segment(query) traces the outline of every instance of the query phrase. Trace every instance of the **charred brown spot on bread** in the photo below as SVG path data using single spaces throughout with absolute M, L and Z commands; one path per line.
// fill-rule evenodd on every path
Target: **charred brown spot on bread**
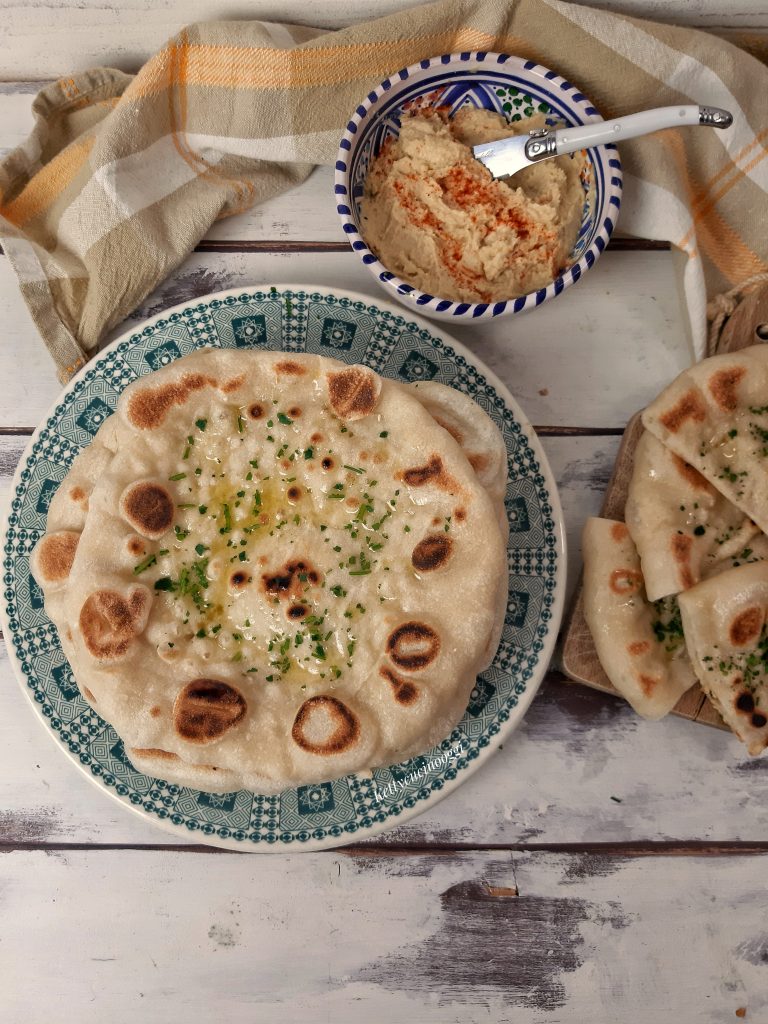
M 716 493 L 711 484 L 695 468 L 675 454 L 672 454 L 673 463 L 678 473 L 694 488 L 710 493 Z
M 233 573 L 230 578 L 230 586 L 234 589 L 239 590 L 244 588 L 251 581 L 251 577 L 246 573 L 241 570 L 238 570 Z
M 248 410 L 248 414 L 253 420 L 257 420 L 261 418 L 264 414 L 264 410 L 262 405 L 258 403 L 253 403 Z
M 122 657 L 143 627 L 151 595 L 144 587 L 137 587 L 126 597 L 114 590 L 97 590 L 88 597 L 82 606 L 79 617 L 79 626 L 86 648 L 96 658 L 110 660 Z
M 87 495 L 84 489 L 79 486 L 73 486 L 70 491 L 70 496 L 71 500 L 79 504 L 82 504 L 87 501 Z
M 615 593 L 623 596 L 637 592 L 643 586 L 643 578 L 640 572 L 626 568 L 614 569 L 609 578 L 609 587 Z
M 297 362 L 292 360 L 284 360 L 275 364 L 275 372 L 293 376 L 303 376 L 307 372 L 304 366 Z
M 638 656 L 649 650 L 651 644 L 647 641 L 636 641 L 627 645 L 627 650 L 630 655 L 634 656 Z
M 477 474 L 486 470 L 490 464 L 490 459 L 486 455 L 478 453 L 471 453 L 467 455 L 467 457 L 470 464 Z
M 762 728 L 768 723 L 768 719 L 765 714 L 760 712 L 756 712 L 752 715 L 751 722 L 752 726 L 756 728 Z
M 352 420 L 360 419 L 370 414 L 375 407 L 380 393 L 381 383 L 378 377 L 371 371 L 361 366 L 354 365 L 337 372 L 330 372 L 327 377 L 328 381 L 329 399 L 332 410 L 339 417 Z
M 611 535 L 614 541 L 619 542 L 623 541 L 628 535 L 626 524 L 617 522 L 611 528 Z
M 292 504 L 296 504 L 299 500 L 302 493 L 301 488 L 293 484 L 287 491 L 287 497 L 288 501 Z
M 295 405 L 290 407 L 288 411 L 288 416 L 293 419 L 297 419 L 302 415 L 302 411 L 301 407 Z
M 360 733 L 360 728 L 357 718 L 350 709 L 337 698 L 327 695 L 317 695 L 307 700 L 299 709 L 292 727 L 292 738 L 299 747 L 307 752 L 319 755 L 325 755 L 341 753 L 349 749 L 357 743 Z
M 660 681 L 658 678 L 649 676 L 644 674 L 639 674 L 639 681 L 644 694 L 648 697 L 652 696 Z
M 434 662 L 439 654 L 441 643 L 438 633 L 428 625 L 417 621 L 409 621 L 402 624 L 393 631 L 388 638 L 386 648 L 391 660 L 400 668 L 407 671 L 417 671 Z
M 41 582 L 57 582 L 67 579 L 70 573 L 74 560 L 80 537 L 79 532 L 69 531 L 57 531 L 43 537 L 36 550 L 36 568 L 41 578 Z
M 245 379 L 244 375 L 239 375 L 241 376 L 223 382 L 220 386 L 220 389 L 223 393 L 228 394 L 238 390 L 243 384 Z
M 699 393 L 692 389 L 684 394 L 675 405 L 660 417 L 660 421 L 664 427 L 672 433 L 677 433 L 686 421 L 703 422 L 706 417 L 706 408 Z
M 155 705 L 150 708 L 150 713 L 149 711 L 151 717 L 156 718 L 160 716 L 162 712 L 160 706 Z
M 430 484 L 454 494 L 460 489 L 458 483 L 446 470 L 441 457 L 437 454 L 433 454 L 425 465 L 404 470 L 398 474 L 399 478 L 411 487 L 418 487 Z
M 314 443 L 318 443 L 323 440 L 323 436 L 320 432 L 315 432 L 311 435 L 310 440 Z
M 84 686 L 82 689 L 83 694 L 90 703 L 93 704 L 98 703 L 94 695 L 90 689 Z
M 333 459 L 329 456 L 325 456 L 322 460 L 321 464 L 323 469 L 328 470 L 333 469 L 335 464 Z
M 304 618 L 308 613 L 308 608 L 302 604 L 294 604 L 288 607 L 286 614 L 288 618 L 295 621 Z
M 129 400 L 127 415 L 130 422 L 139 429 L 155 429 L 162 424 L 170 410 L 176 405 L 183 405 L 193 393 L 200 390 L 206 386 L 207 380 L 201 373 L 186 373 L 178 382 L 171 382 L 154 387 L 148 386 L 134 393 Z
M 723 411 L 732 412 L 737 408 L 738 403 L 737 386 L 746 374 L 746 368 L 737 366 L 720 370 L 716 372 L 709 378 L 708 385 L 710 392 L 718 405 Z
M 175 511 L 173 498 L 166 487 L 158 483 L 147 481 L 142 481 L 129 486 L 122 495 L 120 503 L 123 517 L 140 534 L 151 539 L 158 539 L 172 527 Z
M 452 553 L 453 542 L 449 536 L 444 534 L 429 535 L 421 540 L 413 550 L 411 558 L 413 567 L 418 571 L 431 571 L 446 565 Z
M 693 586 L 696 581 L 693 575 L 690 564 L 693 539 L 691 536 L 683 534 L 675 534 L 672 538 L 670 544 L 671 553 L 674 560 L 678 565 L 680 574 L 680 580 L 683 589 L 687 589 Z
M 204 744 L 218 739 L 240 722 L 245 715 L 247 708 L 246 701 L 240 692 L 230 685 L 217 679 L 199 678 L 190 682 L 179 692 L 174 703 L 173 718 L 175 729 L 182 738 L 194 743 Z
M 764 609 L 759 606 L 752 606 L 739 613 L 732 621 L 729 628 L 729 637 L 733 645 L 741 647 L 748 645 L 759 637 L 765 617 Z
M 754 710 L 755 706 L 754 697 L 750 692 L 745 690 L 738 694 L 734 702 L 737 710 L 750 715 Z M 741 679 L 734 682 L 737 686 L 741 683 Z
M 455 508 L 453 515 L 454 519 L 458 522 L 464 522 L 467 517 L 466 509 L 462 506 Z
M 146 549 L 146 545 L 144 540 L 137 536 L 133 536 L 128 539 L 127 545 L 129 553 L 135 557 L 139 557 L 145 553 Z
M 379 670 L 380 675 L 389 682 L 392 688 L 395 700 L 399 703 L 405 706 L 410 706 L 418 700 L 419 693 L 418 689 L 414 683 L 400 677 L 387 666 L 381 666 Z
M 295 601 L 301 598 L 307 586 L 311 585 L 316 586 L 320 581 L 320 574 L 308 560 L 290 560 L 276 572 L 263 574 L 262 579 L 263 588 L 266 594 Z

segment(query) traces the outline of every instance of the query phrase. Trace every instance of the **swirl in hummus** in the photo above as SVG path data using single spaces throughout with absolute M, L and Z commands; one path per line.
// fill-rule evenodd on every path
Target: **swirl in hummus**
M 525 132 L 544 125 L 543 114 L 512 124 L 492 111 L 466 108 L 450 119 L 444 109 L 419 110 L 403 118 L 399 138 L 389 138 L 370 167 L 362 203 L 363 235 L 387 269 L 424 292 L 456 301 L 491 302 L 519 296 L 548 285 L 564 267 L 578 235 L 584 199 L 582 180 L 587 165 L 584 152 L 549 160 L 527 168 L 507 181 L 493 179 L 489 171 L 472 156 L 472 145 Z

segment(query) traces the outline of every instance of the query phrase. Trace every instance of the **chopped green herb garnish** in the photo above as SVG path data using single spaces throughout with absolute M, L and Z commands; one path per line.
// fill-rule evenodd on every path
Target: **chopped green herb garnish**
M 182 479 L 185 479 L 187 475 L 186 472 L 181 472 L 170 476 L 168 481 L 178 481 Z
M 146 557 L 134 567 L 133 571 L 134 575 L 138 575 L 142 573 L 157 561 L 157 556 L 153 553 Z
M 344 464 L 342 468 L 349 470 L 357 474 L 363 474 L 364 470 L 361 468 L 355 467 L 345 464 Z
M 207 425 L 207 419 L 202 418 L 195 420 L 195 424 L 200 431 L 205 432 Z
M 282 412 L 279 412 L 277 417 L 279 422 L 285 425 L 289 425 L 293 423 L 292 419 Z
M 221 535 L 231 531 L 231 513 L 229 505 L 227 503 L 223 503 L 223 508 L 222 508 L 224 519 L 224 526 L 218 530 Z

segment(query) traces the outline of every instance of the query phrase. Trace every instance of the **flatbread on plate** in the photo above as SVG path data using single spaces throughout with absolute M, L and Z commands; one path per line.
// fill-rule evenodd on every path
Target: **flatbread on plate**
M 429 747 L 449 733 L 464 712 L 476 675 L 492 661 L 503 625 L 507 588 L 505 538 L 499 523 L 500 496 L 490 497 L 457 441 L 430 415 L 412 390 L 368 371 L 316 356 L 208 349 L 134 382 L 124 391 L 105 437 L 106 460 L 88 480 L 85 521 L 57 513 L 48 524 L 74 536 L 56 541 L 65 567 L 48 572 L 47 534 L 35 553 L 35 570 L 83 695 L 114 726 L 136 766 L 183 784 L 220 792 L 245 786 L 265 794 L 404 759 Z M 483 442 L 483 413 L 475 407 L 474 436 Z M 485 451 L 499 451 L 489 434 Z

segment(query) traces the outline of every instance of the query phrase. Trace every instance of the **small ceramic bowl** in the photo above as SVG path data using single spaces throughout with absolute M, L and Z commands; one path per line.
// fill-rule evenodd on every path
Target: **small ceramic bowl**
M 417 107 L 448 107 L 451 115 L 466 105 L 494 110 L 513 122 L 544 112 L 548 124 L 556 126 L 582 125 L 602 119 L 590 101 L 566 80 L 541 65 L 501 53 L 465 52 L 426 59 L 391 76 L 369 93 L 352 115 L 340 144 L 335 169 L 335 197 L 343 228 L 353 249 L 391 297 L 427 316 L 448 321 L 475 322 L 522 313 L 536 307 L 560 294 L 592 267 L 604 249 L 614 229 L 620 207 L 622 175 L 618 152 L 613 143 L 588 150 L 587 171 L 583 178 L 584 202 L 578 239 L 561 274 L 546 287 L 528 294 L 493 303 L 459 302 L 425 293 L 391 273 L 368 247 L 361 232 L 360 202 L 369 165 L 389 136 L 398 136 L 402 111 Z

